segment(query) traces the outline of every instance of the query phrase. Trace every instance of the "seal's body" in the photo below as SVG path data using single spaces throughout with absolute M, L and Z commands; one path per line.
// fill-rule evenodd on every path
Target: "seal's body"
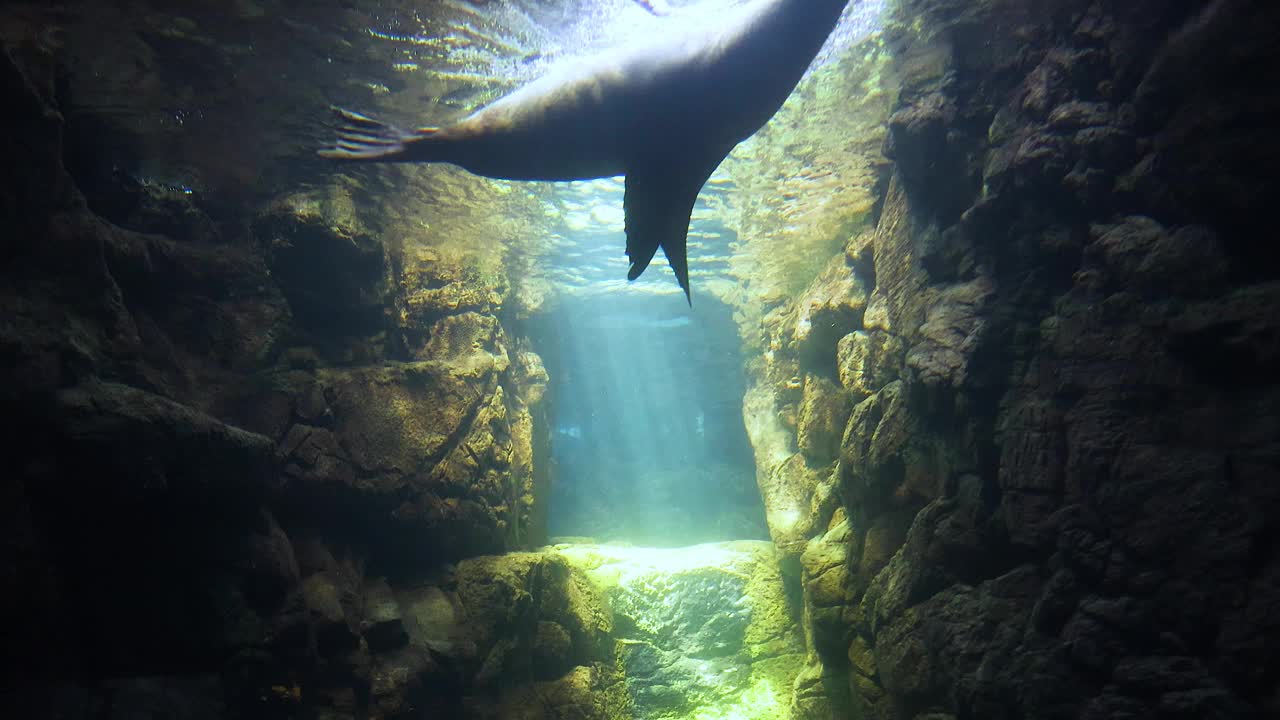
M 320 155 L 345 160 L 452 163 L 486 177 L 517 180 L 575 180 L 626 175 L 625 210 L 630 280 L 644 272 L 657 248 L 662 246 L 682 288 L 689 294 L 685 243 L 694 200 L 707 178 L 736 144 L 753 134 L 776 112 L 794 88 L 836 24 L 848 0 L 753 0 L 717 17 L 714 27 L 701 23 L 565 65 L 450 126 L 403 132 L 357 113 L 337 110 L 344 124 L 337 145 Z

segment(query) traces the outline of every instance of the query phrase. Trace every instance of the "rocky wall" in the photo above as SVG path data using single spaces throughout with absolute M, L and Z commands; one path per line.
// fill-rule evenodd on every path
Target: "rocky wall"
M 216 147 L 184 147 L 181 161 L 208 171 L 201 185 L 180 185 L 125 170 L 167 157 L 173 137 L 141 123 L 189 100 L 190 82 L 230 95 L 247 88 L 211 82 L 235 66 L 236 51 L 200 36 L 191 22 L 154 8 L 141 22 L 95 4 L 10 4 L 0 12 L 0 94 L 4 99 L 3 168 L 0 172 L 0 357 L 5 445 L 0 566 L 5 589 L 0 714 L 9 717 L 397 717 L 485 692 L 485 642 L 451 645 L 432 635 L 442 621 L 422 617 L 462 603 L 469 569 L 454 562 L 538 543 L 542 530 L 535 502 L 535 426 L 547 373 L 513 326 L 505 242 L 520 230 L 477 210 L 497 192 L 460 173 L 340 176 L 297 165 L 303 176 L 272 197 Z M 542 652 L 532 638 L 519 649 L 527 672 L 500 671 L 513 693 L 532 682 L 567 706 L 614 682 L 608 652 L 577 636 L 551 674 L 527 657 Z M 567 571 L 532 562 L 511 583 L 556 608 L 535 619 L 560 622 Z M 118 42 L 98 56 L 65 40 L 86 37 L 89 28 Z M 487 626 L 483 600 L 469 601 L 468 633 Z M 196 54 L 183 73 L 172 73 L 176 47 Z M 277 109 L 308 95 L 315 86 L 299 85 L 299 95 L 270 98 Z M 129 85 L 128 111 L 105 102 Z M 233 103 L 218 119 L 232 124 L 243 107 Z M 451 202 L 465 209 L 445 218 L 432 214 Z
M 1274 375 L 1279 295 L 1268 199 L 1279 189 L 1271 167 L 1280 149 L 1269 123 L 1280 97 L 1252 81 L 1280 66 L 1274 41 L 1280 11 L 1265 2 L 1059 2 L 904 0 L 887 32 L 900 85 L 885 147 L 893 167 L 874 231 L 856 234 L 799 299 L 776 306 L 766 318 L 767 352 L 753 363 L 745 413 L 758 449 L 773 448 L 777 473 L 763 477 L 765 493 L 775 538 L 799 557 L 812 665 L 795 698 L 816 717 L 925 718 L 1271 717 L 1280 711 L 1280 596 L 1277 592 L 1278 393 Z

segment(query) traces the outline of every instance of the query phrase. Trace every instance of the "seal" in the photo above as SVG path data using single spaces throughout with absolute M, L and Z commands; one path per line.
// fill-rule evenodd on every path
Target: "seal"
M 555 67 L 545 75 L 451 125 L 402 130 L 357 112 L 334 107 L 340 126 L 336 145 L 318 153 L 325 158 L 352 161 L 445 162 L 494 179 L 558 181 L 579 180 L 625 175 L 624 208 L 629 281 L 640 276 L 661 247 L 690 303 L 686 242 L 693 205 L 707 178 L 737 144 L 754 134 L 774 115 L 795 87 L 837 23 L 849 0 L 753 0 L 715 15 L 712 22 L 687 22 L 672 31 Z

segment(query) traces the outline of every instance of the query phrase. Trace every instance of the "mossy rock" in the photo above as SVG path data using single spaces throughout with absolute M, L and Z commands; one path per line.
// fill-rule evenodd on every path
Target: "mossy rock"
M 787 600 L 777 551 L 769 542 L 743 541 L 667 549 L 596 545 L 560 545 L 557 550 L 596 583 L 608 599 L 615 617 L 619 665 L 625 673 L 635 717 L 668 720 L 679 718 L 790 718 L 790 690 L 803 663 L 803 647 L 795 619 Z

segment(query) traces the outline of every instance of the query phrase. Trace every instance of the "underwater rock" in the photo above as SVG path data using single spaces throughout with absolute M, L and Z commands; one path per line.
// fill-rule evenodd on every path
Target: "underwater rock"
M 627 694 L 622 672 L 609 664 L 594 663 L 576 667 L 558 679 L 505 689 L 497 699 L 479 698 L 469 704 L 467 717 L 479 720 L 507 720 L 511 718 L 573 718 L 577 720 L 626 720 L 633 718 L 631 701 Z
M 409 716 L 416 708 L 437 706 L 438 701 L 432 697 L 428 681 L 440 672 L 430 653 L 415 648 L 405 647 L 393 652 L 378 654 L 372 663 L 368 693 L 371 713 L 378 713 L 385 717 Z
M 0 173 L 0 186 L 3 190 L 4 204 L 7 209 L 3 227 L 13 243 L 30 244 L 35 238 L 24 231 L 40 228 L 54 209 L 77 201 L 78 193 L 62 161 L 65 116 L 57 111 L 57 65 L 51 52 L 31 47 L 18 49 L 7 39 L 0 48 L 0 89 L 9 104 L 8 121 L 13 129 L 4 140 L 3 150 L 11 161 Z
M 39 653 L 29 650 L 28 667 L 33 676 L 66 672 L 69 659 L 89 660 L 98 671 L 126 681 L 161 663 L 174 668 L 218 668 L 241 650 L 265 651 L 267 632 L 297 586 L 298 571 L 288 539 L 265 507 L 275 470 L 270 440 L 234 427 L 168 399 L 118 383 L 91 381 L 65 389 L 52 398 L 47 417 L 31 418 L 44 428 L 43 441 L 28 452 L 57 449 L 59 454 L 26 467 L 26 481 L 62 476 L 64 483 L 48 484 L 27 496 L 31 507 L 41 508 L 38 527 L 49 539 L 44 547 L 58 592 L 46 592 L 39 583 L 22 577 L 21 584 L 38 607 L 23 611 L 42 636 Z M 173 680 L 172 707 L 201 702 L 199 692 Z M 46 614 L 78 627 L 95 627 L 91 636 L 62 633 L 45 624 Z M 212 691 L 221 701 L 223 689 L 216 684 Z M 135 697 L 142 707 L 151 701 Z
M 494 358 L 481 354 L 467 356 L 464 365 L 433 361 L 349 370 L 325 370 L 320 376 L 333 418 L 333 432 L 343 439 L 351 460 L 365 472 L 390 471 L 405 476 L 428 468 L 448 450 L 451 440 L 465 434 L 468 429 L 466 422 L 483 405 L 494 388 L 492 374 L 499 371 Z
M 797 675 L 792 691 L 791 709 L 793 718 L 797 720 L 819 720 L 823 718 L 848 717 L 851 711 L 847 680 L 839 670 L 834 670 L 817 661 L 812 661 Z
M 788 553 L 799 553 L 814 530 L 828 519 L 814 511 L 823 509 L 823 488 L 830 486 L 831 473 L 828 468 L 811 468 L 801 453 L 794 453 L 768 471 L 758 470 L 758 477 L 771 537 L 782 551 Z
M 490 276 L 465 270 L 475 264 L 447 254 L 433 277 L 452 276 L 453 292 L 481 293 L 483 314 L 409 318 L 415 332 L 436 325 L 436 346 L 400 323 L 416 280 L 429 274 L 417 254 L 419 217 L 391 217 L 387 205 L 364 207 L 362 182 L 335 178 L 294 188 L 309 171 L 290 159 L 284 179 L 279 165 L 292 143 L 278 125 L 280 107 L 320 102 L 316 83 L 296 82 L 299 73 L 257 73 L 238 67 L 246 52 L 204 34 L 195 21 L 156 6 L 129 18 L 106 6 L 4 8 L 0 76 L 10 127 L 24 137 L 0 141 L 23 172 L 0 171 L 5 237 L 0 360 L 13 440 L 21 447 L 13 482 L 4 485 L 5 584 L 25 590 L 4 604 L 27 621 L 3 654 L 46 694 L 52 678 L 83 677 L 91 690 L 67 689 L 67 698 L 84 698 L 67 716 L 354 716 L 434 705 L 433 687 L 450 684 L 428 650 L 406 643 L 409 623 L 397 602 L 401 575 L 418 577 L 461 555 L 527 538 L 528 484 L 505 473 L 507 455 L 526 475 L 533 460 L 528 408 L 503 393 L 496 381 L 510 366 Z M 440 439 L 426 451 L 402 441 L 404 429 L 354 409 L 368 389 L 370 400 L 450 425 L 410 428 Z M 354 547 L 393 578 L 365 583 L 309 546 Z M 396 363 L 422 352 L 440 375 L 398 371 Z M 289 92 L 262 95 L 264 78 L 290 75 Z M 522 392 L 546 383 L 535 370 L 509 381 Z M 467 637 L 450 637 L 453 660 L 467 663 Z M 279 69 L 292 63 L 274 51 L 254 55 Z M 152 672 L 207 673 L 211 684 Z M 407 542 L 395 519 L 423 532 Z M 403 260 L 403 284 L 392 281 L 392 266 Z M 423 402 L 421 383 L 444 388 Z M 12 714 L 7 690 L 0 714 Z
M 1099 172 L 1109 185 L 1119 171 L 1131 166 L 1135 159 L 1135 138 L 1130 130 L 1111 126 L 1084 127 L 1073 134 L 1073 142 L 1082 161 L 1088 165 L 1090 169 Z M 1105 196 L 1087 198 L 1094 202 L 1106 202 Z M 1107 191 L 1113 189 L 1108 186 Z
M 888 322 L 879 321 L 866 326 L 900 332 L 918 327 L 924 322 L 924 312 L 932 296 L 924 270 L 916 264 L 918 235 L 925 233 L 925 226 L 918 222 L 913 207 L 900 178 L 896 175 L 890 177 L 880 221 L 875 232 L 874 245 L 876 280 L 872 303 L 878 295 L 883 301 L 883 315 Z
M 532 659 L 534 678 L 541 680 L 546 680 L 561 677 L 571 666 L 572 654 L 572 640 L 567 630 L 555 621 L 539 620 L 533 642 Z
M 291 428 L 279 446 L 287 480 L 285 492 L 307 506 L 314 515 L 338 527 L 361 526 L 361 517 L 378 516 L 386 519 L 377 536 L 388 548 L 402 542 L 419 548 L 428 565 L 481 552 L 497 550 L 526 533 L 532 477 L 532 427 L 527 408 L 510 401 L 498 378 L 510 365 L 501 346 L 477 346 L 475 336 L 497 343 L 501 332 L 492 318 L 459 316 L 438 339 L 435 354 L 444 359 L 349 369 L 323 369 L 316 373 L 317 392 L 324 398 L 323 427 L 299 422 Z M 399 551 L 407 568 L 413 555 Z M 448 337 L 459 340 L 451 350 Z
M 488 362 L 500 373 L 507 369 L 509 363 L 503 332 L 497 318 L 479 313 L 469 312 L 445 317 L 431 325 L 427 331 L 427 341 L 418 356 L 422 358 L 454 364 L 462 368 L 481 366 Z
M 300 424 L 292 426 L 280 443 L 277 451 L 281 458 L 286 478 L 317 486 L 328 483 L 349 483 L 354 481 L 356 470 L 341 447 L 337 436 L 329 429 Z
M 803 663 L 803 646 L 786 597 L 779 558 L 770 543 L 744 541 L 668 549 L 634 548 L 599 545 L 559 545 L 556 550 L 598 585 L 612 610 L 620 660 L 636 717 L 653 718 L 720 714 L 759 718 L 790 718 L 787 695 Z
M 887 565 L 904 542 L 909 524 L 903 520 L 903 512 L 881 514 L 874 517 L 872 526 L 865 530 L 857 557 L 857 568 L 861 581 L 865 582 L 876 576 L 879 571 Z
M 195 244 L 188 239 L 138 234 L 106 226 L 99 231 L 105 242 L 106 262 L 138 327 L 143 342 L 160 347 L 144 349 L 144 356 L 166 375 L 167 389 L 181 397 L 201 380 L 216 388 L 223 384 L 215 371 L 243 373 L 258 369 L 271 358 L 291 318 L 281 294 L 258 256 L 238 248 Z
M 289 431 L 297 424 L 314 427 L 326 426 L 332 419 L 321 387 L 312 371 L 288 369 L 253 374 L 220 393 L 213 407 L 217 414 L 249 430 L 283 442 Z
M 836 384 L 821 376 L 808 375 L 805 379 L 797 426 L 797 444 L 807 458 L 816 465 L 832 462 L 838 455 L 841 438 L 852 404 L 847 394 Z
M 1144 278 L 1144 285 L 1153 290 L 1165 288 L 1190 296 L 1202 294 L 1207 296 L 1221 290 L 1225 284 L 1229 271 L 1229 263 L 1217 233 L 1210 228 L 1200 225 L 1191 225 L 1178 228 L 1170 236 L 1159 238 L 1137 270 Z
M 347 616 L 343 601 L 349 591 L 343 580 L 334 573 L 325 571 L 313 574 L 303 580 L 301 586 L 302 597 L 307 611 L 308 620 L 315 633 L 319 651 L 326 656 L 352 650 L 358 645 L 359 637 Z
M 878 286 L 870 295 L 863 322 L 865 331 L 881 330 L 888 332 L 892 330 L 893 322 L 889 314 L 887 297 Z
M 269 615 L 277 611 L 291 590 L 297 586 L 300 578 L 300 570 L 291 541 L 270 512 L 264 509 L 261 513 L 261 526 L 248 537 L 248 571 L 246 575 L 246 598 L 260 614 Z
M 464 610 L 469 634 L 482 661 L 473 680 L 478 684 L 547 678 L 548 667 L 534 664 L 562 640 L 561 672 L 580 665 L 606 661 L 611 655 L 612 618 L 607 607 L 586 578 L 562 557 L 548 553 L 516 553 L 470 559 L 459 563 L 456 574 L 458 603 Z M 552 623 L 564 633 L 563 637 L 543 623 Z
M 1172 319 L 1168 327 L 1172 334 L 1167 343 L 1171 352 L 1188 364 L 1203 378 L 1217 378 L 1230 384 L 1251 385 L 1263 384 L 1271 375 L 1270 370 L 1280 358 L 1274 339 L 1280 320 L 1280 283 L 1271 282 L 1235 288 L 1214 299 L 1190 303 L 1182 314 Z M 1248 436 L 1252 441 L 1260 437 L 1251 431 Z M 1262 489 L 1251 485 L 1250 491 L 1256 494 Z
M 403 711 L 424 705 L 445 710 L 460 718 L 503 718 L 520 716 L 534 700 L 538 708 L 563 706 L 574 717 L 620 720 L 628 715 L 630 704 L 620 672 L 614 665 L 612 612 L 601 591 L 578 569 L 554 551 L 471 558 L 458 564 L 454 572 L 441 579 L 444 584 L 394 592 L 397 611 L 387 608 L 387 615 L 399 614 L 409 645 L 374 655 L 372 669 L 374 701 L 378 707 Z M 457 688 L 457 695 L 446 699 L 423 693 L 446 684 Z
M 858 328 L 866 301 L 865 284 L 842 253 L 837 253 L 794 305 L 780 305 L 765 317 L 771 340 L 768 354 L 748 366 L 748 376 L 754 376 L 743 403 L 743 415 L 756 459 L 756 475 L 771 537 L 785 552 L 799 554 L 816 528 L 827 526 L 837 502 L 832 474 L 824 467 L 836 459 L 841 432 L 849 411 L 850 399 L 846 391 L 827 378 L 836 377 L 836 352 L 841 328 Z
M 1130 216 L 1115 224 L 1095 226 L 1092 230 L 1095 239 L 1086 248 L 1086 258 L 1093 260 L 1104 274 L 1109 290 L 1135 289 L 1156 296 L 1172 291 L 1188 296 L 1205 296 L 1221 290 L 1227 271 L 1227 262 L 1220 240 L 1211 228 L 1194 225 L 1179 228 L 1171 232 L 1158 222 L 1148 217 Z
M 403 623 L 411 644 L 420 651 L 456 661 L 474 657 L 476 650 L 465 623 L 465 614 L 455 593 L 449 593 L 437 587 L 428 586 L 398 592 L 396 598 L 401 614 Z
M 893 483 L 901 481 L 903 472 L 901 456 L 909 437 L 912 418 L 906 407 L 902 380 L 887 385 L 878 392 L 855 406 L 848 421 L 841 444 L 841 463 L 843 471 L 850 474 L 850 479 L 859 478 L 850 485 L 853 495 L 846 501 L 853 505 L 868 502 L 875 498 L 882 498 L 896 489 Z M 877 472 L 882 467 L 892 472 Z
M 805 596 L 810 622 L 810 643 L 825 665 L 838 667 L 848 644 L 847 634 L 850 630 L 844 619 L 845 606 L 849 604 L 851 592 L 847 565 L 850 554 L 856 554 L 857 548 L 855 538 L 847 519 L 841 518 L 821 537 L 810 540 L 800 558 Z
M 994 291 L 989 280 L 980 276 L 971 282 L 950 286 L 938 293 L 935 302 L 927 308 L 924 322 L 918 329 L 919 339 L 907 352 L 906 365 L 918 371 L 920 380 L 926 385 L 947 384 L 961 387 L 968 379 L 968 363 L 981 343 L 987 323 L 983 316 L 986 304 Z
M 1091 127 L 1102 127 L 1112 125 L 1113 111 L 1107 103 L 1099 102 L 1089 102 L 1074 100 L 1062 104 L 1054 108 L 1047 120 L 1048 125 L 1056 131 L 1073 131 Z
M 957 110 L 954 101 L 939 91 L 918 95 L 903 94 L 908 100 L 895 109 L 889 119 L 889 137 L 885 153 L 894 163 L 896 175 L 904 185 L 923 197 L 924 205 L 944 217 L 956 216 L 965 206 L 966 171 L 963 158 L 954 146 L 954 133 L 951 128 L 956 118 Z M 941 184 L 932 181 L 941 174 L 955 179 L 953 183 Z M 920 82 L 920 78 L 903 78 L 904 85 Z
M 273 468 L 272 455 L 273 444 L 269 439 L 224 424 L 214 418 L 144 390 L 115 383 L 89 382 L 57 393 L 53 419 L 80 463 L 92 463 L 101 471 L 126 480 L 130 484 L 101 489 L 123 498 L 148 493 L 170 493 L 176 496 L 196 497 L 240 493 L 264 493 Z
M 1278 107 L 1276 97 L 1230 83 L 1247 75 L 1247 67 L 1276 67 L 1280 62 L 1276 48 L 1267 39 L 1280 18 L 1275 6 L 1216 4 L 1176 18 L 1176 31 L 1147 40 L 1157 45 L 1136 69 L 1132 97 L 1136 127 L 1149 141 L 1150 157 L 1133 171 L 1141 176 L 1141 210 L 1168 224 L 1205 223 L 1224 233 L 1237 258 L 1271 263 L 1275 255 L 1252 246 L 1247 238 L 1268 224 L 1274 212 L 1269 200 L 1277 189 L 1275 178 L 1254 173 L 1255 169 L 1274 162 L 1279 151 L 1269 130 L 1253 125 L 1249 118 Z M 1226 55 L 1215 49 L 1220 47 L 1232 48 Z
M 837 346 L 837 366 L 841 385 L 853 394 L 857 401 L 876 392 L 899 376 L 901 370 L 899 357 L 903 350 L 902 341 L 896 336 L 882 330 L 855 331 L 841 338 Z
M 173 676 L 150 676 L 116 679 L 109 682 L 106 690 L 111 699 L 110 708 L 104 715 L 109 718 L 123 720 L 132 718 L 168 716 L 188 720 L 212 720 L 225 716 L 227 709 L 226 697 L 219 677 L 208 675 L 177 675 Z
M 1121 10 L 1064 3 L 1000 14 L 1002 28 L 972 21 L 996 11 L 995 4 L 969 4 L 962 13 L 943 0 L 909 2 L 908 16 L 930 28 L 919 40 L 903 29 L 904 88 L 892 151 L 901 177 L 891 178 L 874 241 L 874 285 L 863 326 L 892 328 L 909 349 L 907 371 L 854 407 L 841 452 L 842 491 L 861 540 L 848 582 L 867 591 L 845 615 L 853 630 L 849 649 L 851 701 L 866 717 L 1055 715 L 1091 717 L 1264 713 L 1276 704 L 1259 679 L 1275 672 L 1214 669 L 1202 651 L 1215 641 L 1189 618 L 1237 618 L 1244 590 L 1270 574 L 1272 558 L 1251 566 L 1246 548 L 1269 533 L 1240 500 L 1271 508 L 1275 495 L 1242 481 L 1238 461 L 1272 444 L 1244 427 L 1274 427 L 1274 394 L 1255 360 L 1273 355 L 1260 335 L 1271 271 L 1241 277 L 1261 256 L 1232 244 L 1258 226 L 1257 186 L 1242 188 L 1236 154 L 1219 141 L 1251 136 L 1228 107 L 1253 106 L 1230 89 L 1201 84 L 1207 72 L 1233 76 L 1234 61 L 1191 62 L 1230 26 L 1242 34 L 1239 49 L 1270 68 L 1276 59 L 1244 25 L 1280 20 L 1274 9 L 1217 4 L 1201 13 L 1150 3 Z M 957 230 L 940 198 L 963 189 L 962 175 L 919 162 L 930 153 L 977 159 L 986 187 L 971 189 Z M 1015 64 L 981 53 L 978 42 L 999 47 L 1013 34 L 1029 51 Z M 1170 31 L 1155 38 L 1130 26 L 1140 16 Z M 1076 34 L 1049 41 L 1046 28 L 1077 24 Z M 840 370 L 855 356 L 852 339 L 842 342 Z M 935 73 L 920 69 L 929 48 L 940 61 Z M 1238 659 L 1256 653 L 1234 639 Z M 1230 201 L 1205 199 L 1217 192 L 1232 192 Z
M 403 646 L 409 639 L 403 623 L 402 613 L 393 591 L 384 578 L 366 584 L 362 604 L 362 615 L 359 628 L 367 643 L 371 652 L 380 653 Z
M 235 249 L 199 246 L 153 235 L 143 235 L 120 229 L 80 209 L 49 218 L 40 233 L 46 239 L 37 251 L 25 254 L 0 298 L 12 322 L 4 329 L 7 360 L 25 383 L 7 391 L 14 395 L 68 385 L 98 375 L 135 385 L 206 412 L 215 411 L 221 395 L 243 374 L 269 360 L 288 321 L 288 309 L 253 256 Z
M 837 254 L 796 302 L 796 319 L 792 336 L 800 361 L 811 367 L 822 369 L 833 367 L 835 362 L 835 346 L 839 339 L 848 333 L 861 328 L 868 297 L 868 291 L 862 278 L 847 264 L 844 254 Z
M 795 439 L 784 424 L 776 404 L 778 399 L 773 390 L 766 386 L 759 385 L 748 388 L 743 407 L 743 412 L 756 460 L 757 481 L 771 538 L 786 552 L 800 552 L 811 527 L 817 520 L 811 516 L 812 501 L 823 478 L 820 472 L 809 468 L 795 448 Z
M 531 406 L 537 405 L 541 402 L 550 379 L 540 356 L 532 351 L 520 350 L 514 355 L 512 368 L 516 379 L 516 386 L 525 402 Z
M 312 194 L 294 194 L 279 198 L 254 221 L 253 232 L 268 249 L 268 265 L 273 279 L 287 299 L 297 328 L 323 347 L 339 348 L 353 339 L 373 335 L 385 329 L 389 301 L 387 288 L 388 260 L 383 244 L 355 213 L 349 188 L 331 184 Z
M 445 264 L 423 263 L 418 275 L 406 279 L 417 283 L 419 287 L 404 298 L 402 324 L 405 328 L 415 328 L 428 324 L 433 318 L 469 311 L 492 313 L 499 309 L 504 298 L 505 278 L 479 276 L 465 268 L 455 268 Z
M 1138 268 L 1159 239 L 1164 235 L 1164 227 L 1149 217 L 1130 217 L 1117 224 L 1095 228 L 1097 239 L 1087 248 L 1087 252 L 1098 259 L 1101 266 L 1114 277 L 1114 286 L 1118 288 L 1131 285 L 1138 274 Z

